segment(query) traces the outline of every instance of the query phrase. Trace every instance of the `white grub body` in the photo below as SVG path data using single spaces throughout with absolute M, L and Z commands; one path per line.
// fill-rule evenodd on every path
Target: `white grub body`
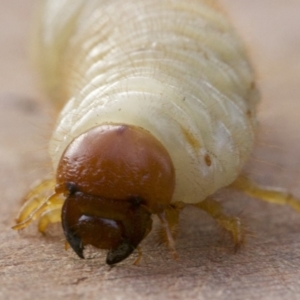
M 256 124 L 255 107 L 258 101 L 258 94 L 255 88 L 253 74 L 243 44 L 223 12 L 214 5 L 215 1 L 190 0 L 43 0 L 38 39 L 38 56 L 43 73 L 45 83 L 51 96 L 65 105 L 59 115 L 50 145 L 50 153 L 53 162 L 54 172 L 63 152 L 74 138 L 98 125 L 112 123 L 137 125 L 151 132 L 167 149 L 173 161 L 176 172 L 176 184 L 173 201 L 183 201 L 187 203 L 199 202 L 220 188 L 228 185 L 238 176 L 252 149 Z

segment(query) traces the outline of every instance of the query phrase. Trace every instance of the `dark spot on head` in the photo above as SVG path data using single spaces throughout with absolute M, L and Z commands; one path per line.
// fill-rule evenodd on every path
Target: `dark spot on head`
M 210 154 L 206 154 L 204 158 L 205 160 L 205 162 L 207 166 L 211 166 L 212 163 L 211 158 L 209 155 Z
M 129 201 L 132 205 L 134 207 L 139 207 L 144 201 L 141 197 L 137 196 L 131 196 L 129 199 Z
M 67 182 L 66 185 L 67 190 L 68 190 L 70 195 L 71 195 L 75 194 L 78 190 L 77 185 L 73 182 Z
M 247 117 L 251 118 L 252 117 L 252 113 L 251 110 L 247 110 L 246 113 Z

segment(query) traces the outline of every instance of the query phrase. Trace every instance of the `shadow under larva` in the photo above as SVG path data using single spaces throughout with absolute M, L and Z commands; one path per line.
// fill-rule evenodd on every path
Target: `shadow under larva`
M 110 265 L 118 263 L 128 257 L 136 248 L 139 252 L 138 263 L 141 257 L 140 242 L 151 232 L 153 215 L 157 215 L 161 223 L 161 240 L 166 243 L 172 254 L 176 258 L 175 240 L 180 212 L 187 206 L 193 206 L 206 212 L 222 227 L 231 234 L 236 250 L 243 244 L 246 230 L 238 217 L 227 215 L 212 194 L 221 188 L 226 187 L 243 191 L 248 194 L 266 201 L 289 205 L 299 211 L 300 203 L 289 194 L 259 187 L 240 174 L 252 151 L 257 124 L 256 109 L 259 99 L 254 74 L 243 43 L 223 11 L 214 1 L 192 0 L 187 3 L 172 0 L 114 1 L 94 0 L 73 2 L 48 0 L 42 3 L 36 41 L 36 54 L 45 88 L 56 107 L 61 108 L 49 146 L 55 177 L 45 180 L 29 193 L 17 219 L 14 229 L 22 229 L 38 218 L 38 230 L 43 233 L 50 223 L 61 222 L 67 242 L 79 257 L 84 258 L 84 246 L 89 245 L 108 250 L 106 263 Z

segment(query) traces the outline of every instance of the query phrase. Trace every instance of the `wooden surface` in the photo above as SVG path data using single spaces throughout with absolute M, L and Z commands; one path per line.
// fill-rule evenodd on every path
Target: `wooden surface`
M 212 220 L 203 213 L 191 209 L 183 211 L 177 247 L 180 258 L 178 262 L 173 261 L 164 247 L 157 246 L 154 233 L 143 244 L 144 255 L 140 266 L 132 266 L 133 257 L 111 269 L 104 264 L 105 253 L 90 250 L 86 260 L 80 260 L 70 251 L 64 251 L 63 239 L 59 228 L 52 228 L 52 236 L 45 238 L 36 233 L 35 225 L 20 234 L 10 229 L 20 205 L 20 200 L 33 181 L 44 176 L 48 171 L 47 140 L 51 132 L 51 114 L 49 106 L 42 98 L 27 60 L 27 47 L 29 27 L 35 0 L 1 0 L 0 21 L 0 188 L 0 299 L 198 299 L 300 299 L 300 215 L 289 208 L 263 203 L 240 194 L 226 191 L 219 196 L 230 213 L 240 214 L 254 235 L 248 238 L 248 244 L 237 254 L 233 254 L 231 240 L 219 230 Z M 300 49 L 300 2 L 296 0 L 223 0 L 235 24 L 248 45 L 249 51 L 257 70 L 263 100 L 259 110 L 260 130 L 253 156 L 246 168 L 251 177 L 261 183 L 284 187 L 300 197 Z

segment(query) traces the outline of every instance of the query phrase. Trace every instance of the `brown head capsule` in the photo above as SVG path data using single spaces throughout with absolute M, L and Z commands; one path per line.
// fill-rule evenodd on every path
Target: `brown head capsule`
M 89 244 L 101 249 L 108 249 L 107 264 L 114 264 L 129 256 L 141 241 L 151 230 L 151 214 L 161 213 L 171 201 L 175 184 L 175 176 L 173 164 L 168 153 L 162 144 L 146 130 L 135 126 L 108 124 L 94 128 L 74 139 L 65 151 L 58 165 L 56 192 L 63 192 L 68 195 L 62 210 L 62 223 L 66 239 L 79 257 L 83 258 L 83 250 L 85 245 Z

